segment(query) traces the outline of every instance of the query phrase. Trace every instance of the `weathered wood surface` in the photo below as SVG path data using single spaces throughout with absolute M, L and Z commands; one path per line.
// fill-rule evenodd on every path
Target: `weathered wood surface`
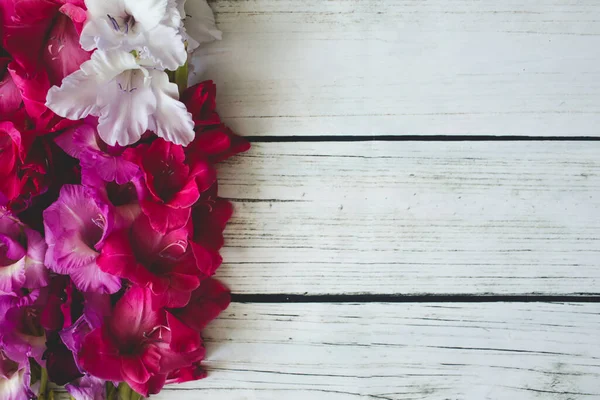
M 600 52 L 600 3 L 594 0 L 573 1 L 543 0 L 531 1 L 431 0 L 427 1 L 389 0 L 218 0 L 211 3 L 225 40 L 205 46 L 194 62 L 200 74 L 191 80 L 198 81 L 201 77 L 215 80 L 219 84 L 218 108 L 228 123 L 244 135 L 464 135 L 597 136 L 600 123 Z
M 209 379 L 174 387 L 188 390 L 166 391 L 156 400 L 229 399 L 294 400 L 317 399 L 482 399 L 600 399 L 600 345 L 597 334 L 600 329 L 600 304 L 500 303 L 476 304 L 374 304 L 234 304 L 206 331 Z
M 600 143 L 578 142 L 386 142 L 320 143 L 257 143 L 249 153 L 237 157 L 219 168 L 221 195 L 234 200 L 236 212 L 226 231 L 225 264 L 217 273 L 237 293 L 300 293 L 317 294 L 362 293 L 413 294 L 428 293 L 519 294 L 526 293 L 571 294 L 600 293 Z

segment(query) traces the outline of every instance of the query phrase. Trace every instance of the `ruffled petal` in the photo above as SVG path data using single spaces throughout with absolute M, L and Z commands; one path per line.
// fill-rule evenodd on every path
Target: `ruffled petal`
M 90 114 L 96 114 L 97 110 L 96 101 L 99 84 L 95 77 L 87 74 L 82 70 L 78 70 L 64 79 L 60 87 L 54 86 L 48 92 L 46 106 L 58 115 L 72 120 L 76 120 L 84 118 Z
M 159 136 L 170 142 L 184 146 L 190 143 L 195 137 L 194 124 L 191 114 L 187 110 L 184 104 L 177 99 L 179 98 L 177 85 L 169 81 L 167 74 L 163 71 L 151 70 L 150 73 L 152 81 L 152 89 L 157 102 L 155 112 L 150 119 L 149 129 L 153 130 Z
M 165 15 L 168 2 L 168 0 L 124 0 L 125 5 L 128 14 L 134 17 L 137 25 L 138 23 L 146 31 L 150 30 L 160 23 Z
M 106 380 L 115 381 L 123 381 L 123 377 L 121 371 L 121 359 L 118 350 L 108 338 L 105 331 L 101 328 L 97 328 L 85 337 L 81 350 L 78 355 L 78 359 L 79 363 L 83 369 L 95 377 Z
M 214 15 L 211 8 L 205 0 L 189 0 L 185 2 L 185 11 L 186 17 L 184 21 L 186 32 L 193 40 L 199 44 L 210 42 L 216 39 L 220 40 L 222 36 L 221 32 L 216 27 Z
M 183 40 L 177 29 L 161 24 L 160 24 L 144 34 L 144 41 L 143 45 L 147 48 L 149 55 L 161 69 L 175 70 L 186 62 L 187 54 Z
M 156 110 L 157 100 L 151 87 L 151 81 L 146 70 L 141 68 L 125 71 L 109 84 L 103 87 L 98 94 L 99 119 L 98 132 L 102 140 L 112 146 L 118 145 L 123 146 L 131 145 L 138 141 L 148 128 L 149 117 Z
M 85 376 L 65 386 L 65 388 L 69 394 L 77 400 L 106 400 L 106 386 L 104 380 L 86 374 Z

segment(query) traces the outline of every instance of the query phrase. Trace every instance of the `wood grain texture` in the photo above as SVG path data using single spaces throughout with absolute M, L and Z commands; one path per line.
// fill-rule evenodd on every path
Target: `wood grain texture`
M 205 380 L 172 387 L 178 391 L 164 391 L 156 400 L 181 399 L 247 399 L 278 400 L 282 398 L 296 400 L 380 399 L 387 400 L 414 399 L 589 399 L 600 398 L 600 345 L 596 337 L 600 327 L 600 304 L 517 304 L 513 303 L 428 305 L 424 304 L 234 304 L 206 331 L 209 375 Z
M 600 216 L 600 143 L 580 142 L 388 142 L 322 143 L 257 143 L 249 153 L 234 158 L 219 168 L 220 193 L 235 203 L 235 214 L 226 231 L 225 264 L 217 273 L 236 293 L 282 293 L 335 294 L 342 293 L 429 294 L 483 293 L 504 294 L 542 293 L 547 294 L 590 294 L 600 292 Z
M 597 334 L 600 329 L 600 304 L 539 303 L 435 304 L 245 304 L 233 303 L 205 332 L 209 376 L 205 380 L 167 387 L 154 400 L 233 400 L 248 399 L 271 400 L 346 400 L 351 399 L 393 400 L 424 399 L 432 400 L 539 399 L 568 400 L 600 398 L 600 345 Z
M 198 74 L 192 77 L 193 83 L 205 78 L 216 80 L 219 86 L 218 109 L 232 127 L 243 135 L 465 135 L 597 136 L 600 122 L 600 54 L 593 50 L 600 47 L 600 4 L 593 0 L 567 2 L 554 0 L 522 1 L 431 0 L 427 1 L 391 0 L 218 0 L 211 3 L 224 39 L 199 51 L 194 62 Z

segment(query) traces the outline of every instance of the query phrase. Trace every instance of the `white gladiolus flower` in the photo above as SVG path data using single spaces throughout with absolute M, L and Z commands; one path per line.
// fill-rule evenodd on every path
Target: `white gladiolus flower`
M 158 136 L 176 144 L 188 145 L 194 138 L 194 125 L 191 115 L 178 99 L 178 89 L 176 84 L 169 82 L 168 76 L 164 71 L 149 67 L 145 59 L 140 59 L 130 53 L 118 50 L 95 51 L 90 60 L 82 64 L 80 69 L 64 79 L 60 87 L 53 86 L 48 93 L 46 105 L 57 114 L 68 119 L 77 120 L 90 115 L 99 117 L 98 133 L 102 140 L 113 146 L 117 144 L 123 146 L 133 144 L 139 140 L 146 130 L 154 131 Z
M 80 42 L 84 49 L 90 51 L 94 49 L 105 50 L 121 50 L 127 52 L 135 50 L 144 57 L 152 60 L 156 67 L 163 69 L 175 70 L 186 62 L 187 55 L 183 39 L 180 33 L 182 15 L 180 14 L 177 2 L 173 0 L 84 0 L 88 11 L 87 21 L 81 33 Z
M 217 29 L 214 16 L 212 10 L 205 0 L 175 0 L 177 8 L 184 19 L 181 33 L 188 44 L 187 49 L 190 53 L 201 44 L 221 39 L 221 32 Z

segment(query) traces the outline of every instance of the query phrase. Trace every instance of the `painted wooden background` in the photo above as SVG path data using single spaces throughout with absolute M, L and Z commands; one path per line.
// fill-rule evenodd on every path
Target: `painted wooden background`
M 235 202 L 236 214 L 227 231 L 226 263 L 218 274 L 235 293 L 235 302 L 207 331 L 209 378 L 166 390 L 155 399 L 263 399 L 267 400 L 410 399 L 600 399 L 600 141 L 600 2 L 593 0 L 219 0 L 211 2 L 224 39 L 203 49 L 196 60 L 196 80 L 209 77 L 217 82 L 219 111 L 233 128 L 253 141 L 253 150 L 220 166 L 222 194 Z

